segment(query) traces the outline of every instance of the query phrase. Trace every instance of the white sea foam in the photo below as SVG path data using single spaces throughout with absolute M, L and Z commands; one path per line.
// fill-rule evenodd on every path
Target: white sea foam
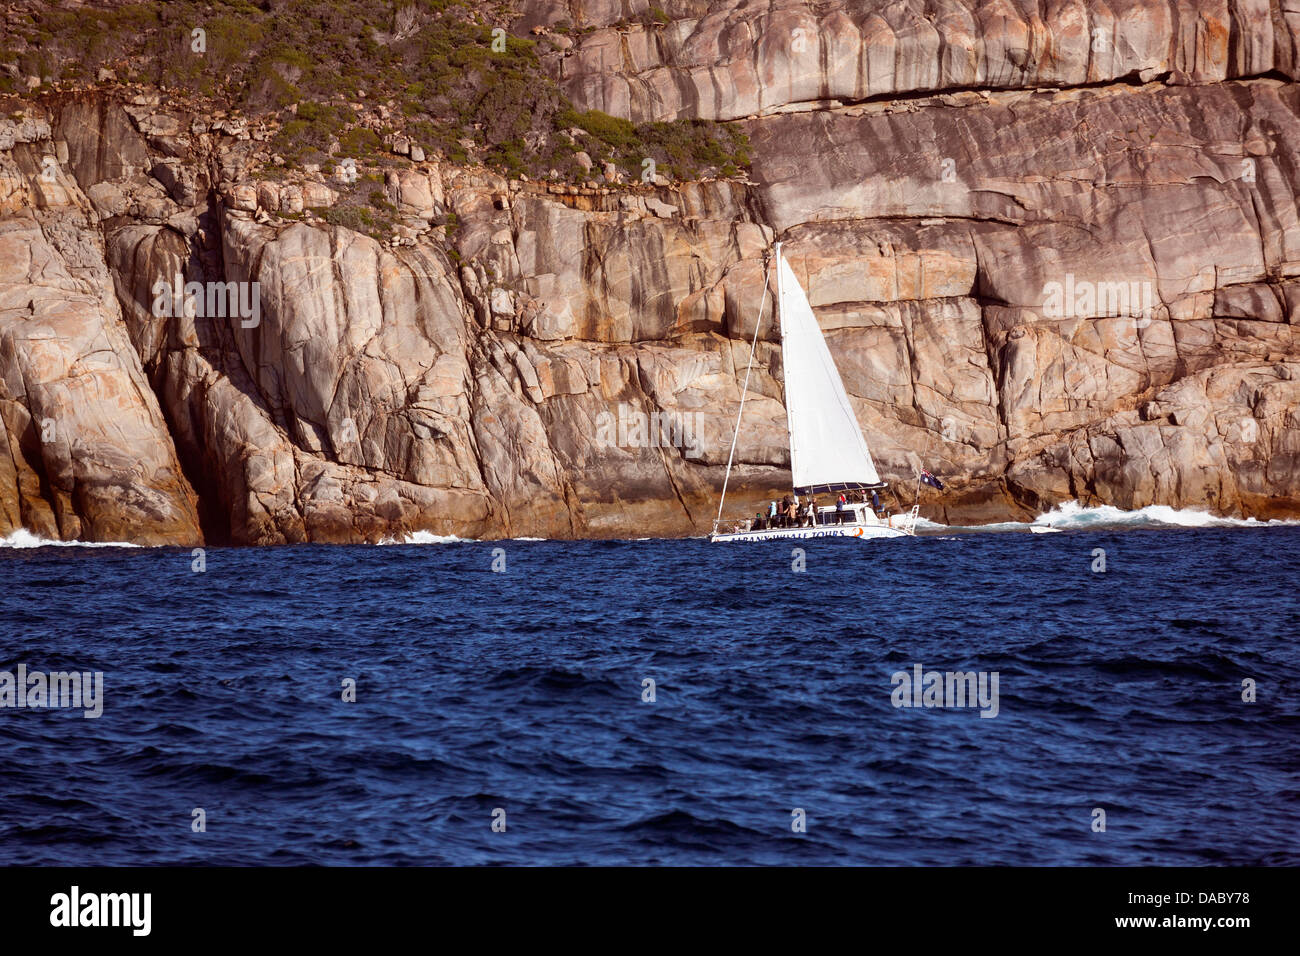
M 415 545 L 446 544 L 464 542 L 471 542 L 475 539 L 462 538 L 455 535 L 439 535 L 426 531 L 414 531 L 400 538 L 384 538 L 377 543 L 382 546 L 387 545 Z
M 1300 525 L 1300 520 L 1273 519 L 1262 521 L 1255 518 L 1237 518 L 1217 516 L 1201 510 L 1182 510 L 1163 505 L 1153 505 L 1132 511 L 1127 511 L 1108 505 L 1085 507 L 1071 500 L 1036 518 L 1033 524 L 1065 529 L 1088 528 L 1102 526 L 1150 527 L 1167 526 L 1197 528 L 1204 527 L 1264 527 Z
M 1130 511 L 1109 505 L 1084 506 L 1076 501 L 1068 501 L 1037 517 L 1031 522 L 1002 522 L 984 525 L 962 526 L 946 526 L 920 517 L 917 526 L 920 531 L 975 530 L 982 532 L 1026 531 L 1032 528 L 1060 530 L 1086 530 L 1108 528 L 1154 528 L 1167 527 L 1200 528 L 1212 527 L 1217 528 L 1237 527 L 1252 528 L 1300 526 L 1300 520 L 1290 519 L 1259 520 L 1255 518 L 1237 518 L 1217 516 L 1201 510 L 1177 509 L 1164 505 L 1153 505 Z
M 0 538 L 0 548 L 28 549 L 46 547 L 120 548 L 137 548 L 142 546 L 127 542 L 103 542 L 61 541 L 42 538 L 25 529 L 16 529 L 8 535 Z
M 946 525 L 933 521 L 922 516 L 918 516 L 915 526 L 916 530 L 921 531 L 941 531 L 950 530 L 951 526 Z

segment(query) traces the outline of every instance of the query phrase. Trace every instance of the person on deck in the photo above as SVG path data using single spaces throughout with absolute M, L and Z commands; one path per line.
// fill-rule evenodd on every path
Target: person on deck
M 881 510 L 881 505 L 878 492 L 873 490 L 871 496 L 871 502 L 873 510 L 879 517 Z
M 842 524 L 845 519 L 845 507 L 847 502 L 845 495 L 841 492 L 836 503 L 836 520 L 837 524 Z
M 805 524 L 809 527 L 815 527 L 816 523 L 816 517 L 815 502 L 811 499 L 809 499 L 806 506 L 805 515 Z
M 778 527 L 777 520 L 778 511 L 777 510 L 777 502 L 773 500 L 770 501 L 768 517 L 768 527 L 774 528 Z

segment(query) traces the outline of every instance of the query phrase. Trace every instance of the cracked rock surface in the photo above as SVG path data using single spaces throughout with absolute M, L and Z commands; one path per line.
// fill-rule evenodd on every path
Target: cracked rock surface
M 829 3 L 667 1 L 668 24 L 629 24 L 640 4 L 523 2 L 517 33 L 563 21 L 590 26 L 553 63 L 575 104 L 638 120 L 686 117 L 742 122 L 752 142 L 751 179 L 560 191 L 405 152 L 381 184 L 400 221 L 393 238 L 381 242 L 311 215 L 338 195 L 321 177 L 261 175 L 266 149 L 243 125 L 93 91 L 59 97 L 0 128 L 0 536 L 22 527 L 45 537 L 149 543 L 375 541 L 419 530 L 470 537 L 683 535 L 707 530 L 714 515 L 758 313 L 765 251 L 777 236 L 815 308 L 881 471 L 909 505 L 920 466 L 946 477 L 946 493 L 922 492 L 922 514 L 948 524 L 1023 519 L 1070 498 L 1131 508 L 1154 504 L 1268 518 L 1300 514 L 1300 227 L 1297 202 L 1300 95 L 1293 81 L 1299 15 L 1280 3 Z M 729 493 L 728 516 L 750 513 L 789 483 L 780 353 L 768 301 Z M 258 316 L 159 311 L 156 283 L 257 287 Z

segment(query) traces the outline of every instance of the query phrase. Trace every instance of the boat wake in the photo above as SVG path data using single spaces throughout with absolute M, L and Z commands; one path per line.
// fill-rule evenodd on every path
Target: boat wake
M 1153 505 L 1134 510 L 1124 510 L 1110 505 L 1084 506 L 1076 501 L 1068 501 L 1037 517 L 1031 522 L 1004 522 L 985 525 L 961 526 L 943 525 L 923 518 L 918 521 L 917 533 L 937 533 L 955 531 L 1001 532 L 1005 531 L 1047 533 L 1058 531 L 1118 529 L 1165 528 L 1252 528 L 1300 526 L 1300 519 L 1275 519 L 1237 518 L 1217 516 L 1205 511 L 1176 509 L 1166 505 Z

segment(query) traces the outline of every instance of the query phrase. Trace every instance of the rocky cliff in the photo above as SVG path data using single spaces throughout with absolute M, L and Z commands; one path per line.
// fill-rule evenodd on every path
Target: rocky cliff
M 1300 223 L 1297 219 L 1300 13 L 1271 2 L 670 2 L 572 2 L 525 2 L 506 26 L 520 36 L 561 36 L 541 60 L 576 106 L 643 122 L 696 119 L 735 123 L 750 137 L 748 173 L 689 182 L 611 173 L 581 185 L 514 177 L 391 140 L 384 162 L 362 167 L 390 221 L 377 232 L 331 215 L 350 186 L 318 170 L 273 163 L 269 132 L 254 120 L 207 113 L 162 91 L 104 81 L 10 97 L 0 124 L 0 495 L 0 535 L 21 526 L 51 538 L 179 543 L 377 540 L 420 529 L 471 537 L 682 534 L 706 531 L 713 518 L 760 306 L 764 251 L 779 237 L 821 320 L 881 472 L 909 505 L 920 466 L 948 477 L 947 492 L 923 494 L 923 514 L 949 524 L 1023 518 L 1069 498 L 1130 508 L 1159 504 L 1265 517 L 1300 514 Z M 729 494 L 737 516 L 789 484 L 780 358 L 767 313 Z

